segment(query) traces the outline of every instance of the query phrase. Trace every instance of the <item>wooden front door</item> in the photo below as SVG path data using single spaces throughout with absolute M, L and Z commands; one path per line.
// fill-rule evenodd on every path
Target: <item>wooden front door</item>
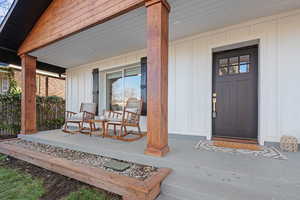
M 213 104 L 212 108 L 213 112 L 212 116 L 213 118 L 213 136 L 218 137 L 240 138 L 247 139 L 257 139 L 258 131 L 258 45 L 254 46 L 227 51 L 215 53 L 213 57 L 213 91 L 212 98 Z

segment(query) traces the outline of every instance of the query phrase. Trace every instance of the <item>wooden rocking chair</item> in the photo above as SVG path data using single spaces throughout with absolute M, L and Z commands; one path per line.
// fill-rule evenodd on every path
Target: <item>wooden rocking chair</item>
M 142 100 L 139 100 L 135 98 L 131 98 L 126 102 L 126 106 L 124 108 L 122 113 L 114 111 L 109 111 L 108 116 L 108 120 L 106 124 L 106 133 L 108 133 L 109 127 L 109 126 L 113 126 L 114 128 L 114 134 L 117 139 L 130 142 L 131 141 L 135 141 L 145 136 L 146 134 L 147 133 L 142 133 L 140 127 L 140 119 L 142 107 Z M 126 127 L 136 127 L 138 131 L 138 133 L 136 133 L 132 131 L 128 131 Z M 120 131 L 118 135 L 115 127 L 120 127 Z M 125 138 L 130 134 L 134 135 L 134 137 L 129 138 Z
M 89 130 L 95 129 L 95 124 L 92 125 L 88 122 L 91 120 L 95 119 L 97 104 L 93 103 L 82 103 L 80 107 L 80 112 L 78 113 L 73 112 L 69 111 L 66 111 L 66 120 L 64 126 L 63 131 L 69 133 L 74 133 L 79 132 L 84 133 L 83 130 L 85 130 L 84 124 L 91 126 Z M 74 131 L 68 130 L 68 124 L 77 124 L 78 126 L 78 130 Z M 91 130 L 89 133 L 91 134 Z

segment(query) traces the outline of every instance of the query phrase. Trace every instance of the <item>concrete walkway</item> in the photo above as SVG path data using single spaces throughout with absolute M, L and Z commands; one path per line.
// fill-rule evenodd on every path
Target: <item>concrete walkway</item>
M 166 179 L 162 185 L 162 193 L 158 200 L 251 200 L 293 200 L 300 199 L 300 153 L 285 153 L 289 159 L 287 160 L 282 160 L 255 158 L 250 156 L 240 156 L 227 153 L 202 151 L 193 149 L 199 139 L 195 137 L 187 137 L 171 135 L 169 140 L 171 151 L 166 157 L 162 158 L 151 157 L 143 154 L 146 144 L 145 138 L 139 141 L 128 143 L 95 136 L 90 137 L 82 134 L 69 135 L 64 133 L 59 130 L 55 130 L 21 137 L 29 140 L 92 153 L 143 164 L 151 165 L 159 167 L 168 167 L 173 169 L 172 174 Z

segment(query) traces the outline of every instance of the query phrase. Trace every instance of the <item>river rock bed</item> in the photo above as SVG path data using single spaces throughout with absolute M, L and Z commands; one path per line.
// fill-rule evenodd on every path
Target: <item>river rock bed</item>
M 70 161 L 103 169 L 109 172 L 115 173 L 126 176 L 132 177 L 140 180 L 144 180 L 149 177 L 155 172 L 157 171 L 157 168 L 150 166 L 141 165 L 139 164 L 122 161 L 121 162 L 127 163 L 131 166 L 124 171 L 120 172 L 121 171 L 116 171 L 112 169 L 104 167 L 104 164 L 115 159 L 98 155 L 68 149 L 45 144 L 37 143 L 20 139 L 18 140 L 13 140 L 5 142 L 7 144 L 11 144 L 16 145 L 29 150 L 47 154 L 54 157 L 66 159 Z M 121 160 L 116 160 L 119 161 Z

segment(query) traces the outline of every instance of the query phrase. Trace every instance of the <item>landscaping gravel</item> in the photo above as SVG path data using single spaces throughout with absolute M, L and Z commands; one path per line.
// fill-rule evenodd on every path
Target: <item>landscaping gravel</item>
M 149 177 L 155 172 L 157 171 L 157 168 L 150 166 L 141 165 L 139 164 L 122 161 L 121 162 L 127 163 L 131 166 L 126 170 L 121 172 L 111 169 L 104 167 L 104 164 L 114 159 L 107 157 L 97 155 L 68 149 L 63 148 L 44 144 L 27 141 L 21 139 L 19 140 L 13 140 L 5 142 L 9 144 L 17 145 L 26 149 L 38 152 L 45 153 L 52 156 L 69 160 L 74 162 L 99 168 L 103 169 L 107 171 L 130 177 L 136 178 L 140 180 L 144 180 Z

